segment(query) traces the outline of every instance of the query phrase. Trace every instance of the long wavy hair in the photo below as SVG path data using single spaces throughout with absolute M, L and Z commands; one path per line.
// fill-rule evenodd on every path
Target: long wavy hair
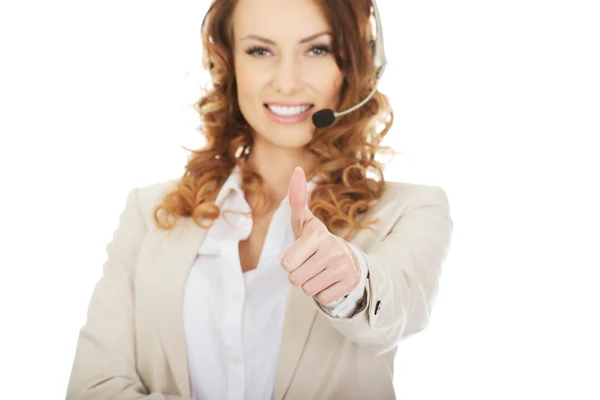
M 236 166 L 240 167 L 243 191 L 258 200 L 251 206 L 253 216 L 262 215 L 270 205 L 265 192 L 263 179 L 246 161 L 254 143 L 251 129 L 241 112 L 238 104 L 233 55 L 232 11 L 237 0 L 214 0 L 203 20 L 201 31 L 204 51 L 205 68 L 209 69 L 212 80 L 195 106 L 202 122 L 198 130 L 206 138 L 206 146 L 197 150 L 192 150 L 183 174 L 175 189 L 166 194 L 154 212 L 155 223 L 162 229 L 171 230 L 175 225 L 178 217 L 191 217 L 198 226 L 208 229 L 221 212 L 215 201 L 220 188 Z M 370 101 L 357 110 L 338 119 L 329 128 L 316 128 L 307 149 L 318 157 L 320 163 L 308 178 L 317 178 L 308 203 L 310 210 L 333 232 L 346 232 L 343 236 L 348 241 L 358 230 L 370 227 L 375 221 L 361 221 L 361 217 L 383 193 L 385 186 L 382 163 L 375 158 L 382 153 L 394 153 L 391 149 L 380 145 L 393 123 L 393 114 L 387 97 L 377 91 Z M 328 20 L 333 33 L 333 54 L 344 77 L 337 109 L 344 110 L 354 106 L 369 94 L 376 82 L 376 71 L 373 61 L 374 26 L 370 0 L 316 0 Z

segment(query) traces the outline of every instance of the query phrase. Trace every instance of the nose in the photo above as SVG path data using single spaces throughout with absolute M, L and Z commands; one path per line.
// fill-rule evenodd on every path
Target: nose
M 296 59 L 292 57 L 281 57 L 275 65 L 273 75 L 272 84 L 276 92 L 284 96 L 290 96 L 298 92 L 302 86 L 301 73 L 300 71 L 301 67 Z

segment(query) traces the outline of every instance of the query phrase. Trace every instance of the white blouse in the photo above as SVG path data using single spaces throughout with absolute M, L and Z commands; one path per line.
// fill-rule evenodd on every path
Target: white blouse
M 270 223 L 256 269 L 243 273 L 239 259 L 239 241 L 247 238 L 252 230 L 252 221 L 249 208 L 240 185 L 241 179 L 240 171 L 236 167 L 217 195 L 216 203 L 223 212 L 208 232 L 188 277 L 184 295 L 184 325 L 188 356 L 191 389 L 194 400 L 252 400 L 271 399 L 274 387 L 288 292 L 291 286 L 287 273 L 280 264 L 281 257 L 293 242 L 293 234 L 290 223 L 290 210 L 287 198 L 283 200 L 274 214 Z M 346 297 L 322 308 L 335 317 L 343 318 L 351 315 L 361 301 L 364 293 L 367 270 L 366 262 L 360 252 L 350 245 L 359 260 L 361 269 L 361 280 L 359 286 Z M 309 193 L 314 187 L 314 182 L 308 182 Z

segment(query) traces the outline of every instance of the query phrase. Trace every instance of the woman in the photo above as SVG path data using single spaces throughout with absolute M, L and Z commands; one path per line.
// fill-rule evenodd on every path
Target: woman
M 379 144 L 392 125 L 392 114 L 385 97 L 377 92 L 362 108 L 337 119 L 330 127 L 314 129 L 310 116 L 322 109 L 345 110 L 361 101 L 372 90 L 377 73 L 372 56 L 371 1 L 271 0 L 215 0 L 203 23 L 203 41 L 212 76 L 212 87 L 197 103 L 207 147 L 192 153 L 183 178 L 132 190 L 109 248 L 103 275 L 93 294 L 86 323 L 81 331 L 67 395 L 68 399 L 394 399 L 393 360 L 399 340 L 426 327 L 453 230 L 445 191 L 437 187 L 387 182 L 374 156 L 385 150 Z

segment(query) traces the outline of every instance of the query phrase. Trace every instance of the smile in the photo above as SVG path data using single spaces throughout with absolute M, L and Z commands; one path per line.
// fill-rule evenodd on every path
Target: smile
M 310 110 L 315 106 L 312 104 L 298 104 L 292 105 L 268 104 L 264 104 L 267 114 L 272 121 L 282 124 L 294 124 L 305 121 L 310 115 Z

